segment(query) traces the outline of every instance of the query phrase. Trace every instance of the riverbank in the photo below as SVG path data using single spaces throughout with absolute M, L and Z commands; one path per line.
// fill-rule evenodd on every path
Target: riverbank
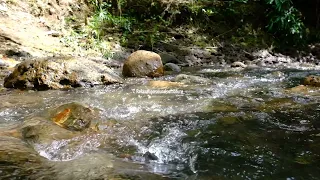
M 76 31 L 86 31 L 90 7 L 82 1 L 69 0 L 64 2 L 49 1 L 46 3 L 35 1 L 36 2 L 13 1 L 1 1 L 0 6 L 0 58 L 11 58 L 18 61 L 33 58 L 60 56 L 90 57 L 102 61 L 106 64 L 120 66 L 123 61 L 134 51 L 141 49 L 151 50 L 162 55 L 162 59 L 164 63 L 171 62 L 186 66 L 217 65 L 229 65 L 235 62 L 239 61 L 247 65 L 276 65 L 286 63 L 302 63 L 319 64 L 320 54 L 319 45 L 311 45 L 304 51 L 281 51 L 285 53 L 278 53 L 271 47 L 266 44 L 261 43 L 246 45 L 249 42 L 234 41 L 219 39 L 210 39 L 213 37 L 200 32 L 196 27 L 185 26 L 181 26 L 174 29 L 170 28 L 164 28 L 158 32 L 165 34 L 165 40 L 154 39 L 151 49 L 140 40 L 136 38 L 139 34 L 126 35 L 122 34 L 117 31 L 114 32 L 107 30 L 107 38 L 102 41 L 96 41 L 89 36 L 91 32 L 77 34 Z M 123 43 L 122 38 L 129 38 Z M 95 47 L 93 43 L 98 43 Z

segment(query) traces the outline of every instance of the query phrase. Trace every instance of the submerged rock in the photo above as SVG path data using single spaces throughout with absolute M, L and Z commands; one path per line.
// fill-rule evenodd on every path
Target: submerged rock
M 172 71 L 173 73 L 177 73 L 181 72 L 181 68 L 177 65 L 173 63 L 166 63 L 164 66 L 164 70 L 168 71 Z
M 54 141 L 66 139 L 70 139 L 77 136 L 79 136 L 82 134 L 78 131 L 71 131 L 67 129 L 63 128 L 60 127 L 53 122 L 47 120 L 47 119 L 40 117 L 34 117 L 24 121 L 23 125 L 17 130 L 21 133 L 22 138 L 26 141 L 32 144 L 36 143 L 39 144 L 45 144 L 50 143 Z
M 304 85 L 319 87 L 320 87 L 320 76 L 315 76 L 311 75 L 313 76 L 309 76 L 304 79 L 303 84 Z
M 8 130 L 3 130 L 0 134 L 0 136 L 9 136 L 25 140 L 29 142 L 36 143 L 47 143 L 56 140 L 68 139 L 85 134 L 87 132 L 97 132 L 97 118 L 98 112 L 95 110 L 85 106 L 78 103 L 69 103 L 60 106 L 49 111 L 48 115 L 45 115 L 41 117 L 32 117 L 25 119 L 23 123 L 18 126 Z
M 189 84 L 197 83 L 200 84 L 207 84 L 212 82 L 212 80 L 198 76 L 190 75 L 182 74 L 180 74 L 176 76 L 174 80 L 175 82 L 179 82 Z
M 77 103 L 69 103 L 60 106 L 52 111 L 50 117 L 53 122 L 57 124 L 57 125 L 70 130 L 81 131 L 89 127 L 91 123 L 92 120 L 96 119 L 97 115 L 94 110 L 81 104 Z
M 38 90 L 59 89 L 75 87 L 91 86 L 98 85 L 107 84 L 118 83 L 123 80 L 117 75 L 109 68 L 90 60 L 83 58 L 63 57 L 61 58 L 55 58 L 32 60 L 28 60 L 23 62 L 16 66 L 13 72 L 9 76 L 5 78 L 4 86 L 8 88 L 27 89 L 29 88 Z
M 164 74 L 163 65 L 161 59 L 161 57 L 157 54 L 153 52 L 142 50 L 138 50 L 130 55 L 126 61 L 124 62 L 122 74 L 126 77 L 146 77 L 144 76 L 151 77 L 156 77 L 163 76 Z
M 28 144 L 20 139 L 14 138 L 15 137 L 0 136 L 0 159 L 1 163 L 0 168 L 0 179 L 41 179 L 44 177 L 48 177 L 45 179 L 55 179 L 49 177 L 52 176 L 51 166 L 46 159 L 38 155 L 36 151 L 28 146 Z

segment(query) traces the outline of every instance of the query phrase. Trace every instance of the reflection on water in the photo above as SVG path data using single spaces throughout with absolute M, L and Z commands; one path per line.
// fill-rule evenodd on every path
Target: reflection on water
M 288 69 L 254 69 L 242 71 L 232 71 L 228 69 L 217 69 L 208 67 L 190 70 L 186 69 L 184 73 L 190 73 L 211 79 L 212 83 L 175 86 L 169 88 L 152 86 L 148 83 L 148 79 L 138 78 L 128 79 L 124 84 L 86 89 L 82 88 L 65 91 L 23 91 L 13 90 L 0 92 L 0 127 L 4 130 L 20 125 L 24 119 L 37 116 L 46 117 L 49 109 L 70 102 L 79 102 L 100 110 L 99 132 L 91 132 L 70 138 L 60 139 L 53 139 L 45 143 L 37 142 L 30 144 L 42 157 L 46 158 L 53 170 L 48 174 L 55 173 L 58 179 L 86 177 L 85 179 L 111 178 L 110 174 L 119 174 L 120 179 L 132 178 L 137 179 L 143 177 L 154 179 L 158 178 L 199 179 L 318 179 L 320 175 L 320 130 L 320 104 L 319 99 L 320 91 L 316 90 L 311 94 L 289 93 L 283 90 L 297 85 L 302 78 L 309 74 L 316 74 L 318 71 L 308 71 Z M 173 80 L 174 76 L 167 76 L 155 80 Z M 86 170 L 80 171 L 76 164 L 81 164 L 81 168 Z M 2 176 L 0 172 L 0 177 L 8 177 L 8 173 Z M 20 177 L 19 173 L 11 176 Z M 71 172 L 77 174 L 72 177 Z

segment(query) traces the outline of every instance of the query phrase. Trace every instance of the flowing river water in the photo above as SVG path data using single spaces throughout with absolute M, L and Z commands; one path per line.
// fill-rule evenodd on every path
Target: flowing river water
M 319 70 L 305 68 L 263 68 L 239 70 L 226 68 L 205 67 L 197 68 L 184 68 L 182 73 L 197 75 L 210 79 L 209 83 L 193 83 L 186 85 L 166 87 L 149 84 L 151 79 L 141 78 L 126 79 L 125 83 L 93 88 L 80 88 L 69 90 L 32 91 L 4 90 L 0 91 L 0 131 L 4 131 L 20 124 L 28 117 L 45 115 L 51 107 L 72 102 L 78 102 L 99 110 L 100 128 L 105 130 L 100 132 L 85 134 L 71 138 L 53 140 L 46 143 L 36 143 L 31 146 L 40 156 L 44 157 L 50 168 L 41 170 L 39 177 L 43 179 L 107 179 L 112 174 L 118 174 L 109 179 L 247 179 L 320 179 L 320 89 L 316 88 L 301 92 L 287 90 L 298 85 L 304 77 L 310 74 L 319 74 Z M 14 169 L 5 171 L 1 167 L 9 165 L 1 151 L 13 151 L 15 147 L 8 145 L 8 140 L 1 139 L 0 146 L 8 146 L 0 149 L 0 179 L 32 179 L 31 174 L 26 174 Z M 152 80 L 170 81 L 175 78 L 173 74 Z

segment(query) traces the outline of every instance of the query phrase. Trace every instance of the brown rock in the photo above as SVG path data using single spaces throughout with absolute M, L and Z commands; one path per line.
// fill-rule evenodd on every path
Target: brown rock
M 146 76 L 151 77 L 156 77 L 163 76 L 164 74 L 163 65 L 161 59 L 161 57 L 157 54 L 153 52 L 142 50 L 138 50 L 130 55 L 126 61 L 124 62 L 122 74 L 126 77 L 142 77 Z
M 90 60 L 84 58 L 62 57 L 54 57 L 56 58 L 46 59 L 28 60 L 23 62 L 16 66 L 14 71 L 7 77 L 5 79 L 4 83 L 4 87 L 10 88 L 25 89 L 47 90 L 48 89 L 59 89 L 75 87 L 90 86 L 106 84 L 117 83 L 121 82 L 122 80 L 119 76 L 115 74 L 112 70 L 103 65 Z
M 28 144 L 22 140 L 16 138 L 4 136 L 0 136 L 0 154 L 1 168 L 0 179 L 43 179 L 43 177 L 48 177 L 47 179 L 51 179 L 49 177 L 53 176 L 52 165 L 44 158 L 38 155 L 38 154 L 34 149 L 30 148 Z
M 315 76 L 311 75 L 311 76 L 306 77 L 303 82 L 303 85 L 313 86 L 316 87 L 320 87 L 320 76 Z
M 56 124 L 59 126 L 69 130 L 80 131 L 84 130 L 90 126 L 92 120 L 96 119 L 97 112 L 96 112 L 92 109 L 83 105 L 82 104 L 73 102 L 74 103 L 70 103 L 62 105 L 55 109 L 51 112 L 51 120 Z

